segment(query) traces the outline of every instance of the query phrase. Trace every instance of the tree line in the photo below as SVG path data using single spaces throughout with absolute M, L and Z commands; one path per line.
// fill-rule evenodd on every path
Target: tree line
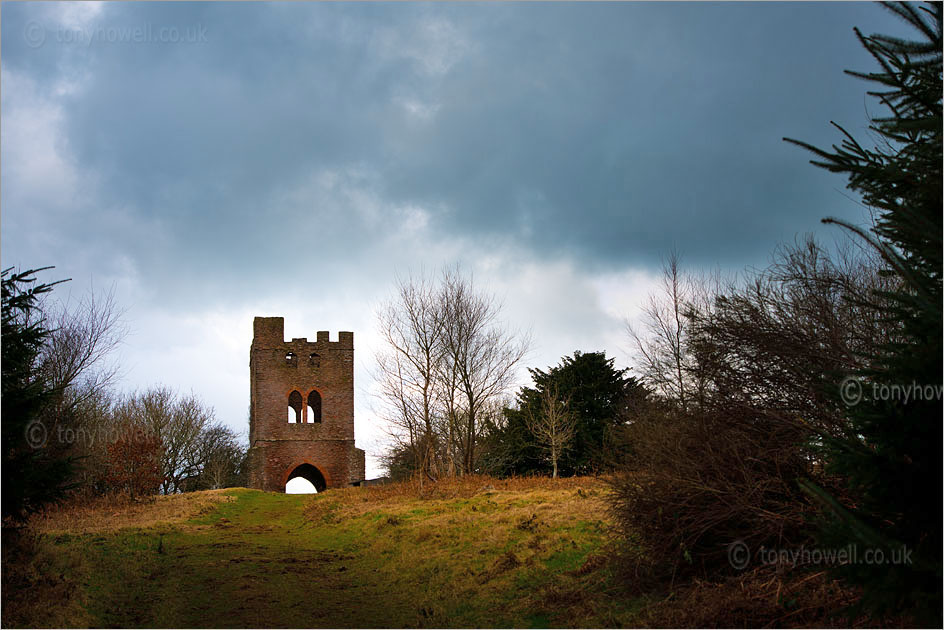
M 52 299 L 52 292 L 61 282 L 41 282 L 39 276 L 52 268 L 23 270 L 9 268 L 2 271 L 2 362 L 3 518 L 20 519 L 69 493 L 124 494 L 133 497 L 221 487 L 242 483 L 245 449 L 238 435 L 215 418 L 214 411 L 193 394 L 183 396 L 162 385 L 126 395 L 115 391 L 121 368 L 112 356 L 126 332 L 113 292 L 98 296 L 91 293 L 74 305 Z

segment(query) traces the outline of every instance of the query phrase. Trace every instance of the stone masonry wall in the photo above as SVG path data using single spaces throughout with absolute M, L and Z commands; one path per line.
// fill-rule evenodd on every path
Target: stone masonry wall
M 254 336 L 250 351 L 250 434 L 249 487 L 272 491 L 283 491 L 289 475 L 297 466 L 307 463 L 316 467 L 324 477 L 328 487 L 343 487 L 364 480 L 364 452 L 354 446 L 353 332 L 339 332 L 338 341 L 329 341 L 329 332 L 319 331 L 315 342 L 300 338 L 284 341 L 284 320 L 280 317 L 255 317 Z M 289 395 L 297 390 L 302 398 L 303 423 L 288 422 Z M 308 416 L 307 401 L 311 391 L 317 391 L 321 398 L 321 422 L 314 422 Z

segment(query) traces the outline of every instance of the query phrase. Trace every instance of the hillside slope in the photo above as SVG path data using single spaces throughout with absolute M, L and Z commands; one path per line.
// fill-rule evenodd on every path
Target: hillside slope
M 59 625 L 191 627 L 467 627 L 618 626 L 632 623 L 633 609 L 625 599 L 611 596 L 609 571 L 605 562 L 607 531 L 603 483 L 590 479 L 496 481 L 484 477 L 417 487 L 406 484 L 330 491 L 317 496 L 287 495 L 239 489 L 191 495 L 192 512 L 168 510 L 160 500 L 129 515 L 129 508 L 53 513 L 33 524 L 40 533 L 31 600 L 20 602 L 4 593 L 4 625 Z M 37 605 L 43 592 L 67 594 Z

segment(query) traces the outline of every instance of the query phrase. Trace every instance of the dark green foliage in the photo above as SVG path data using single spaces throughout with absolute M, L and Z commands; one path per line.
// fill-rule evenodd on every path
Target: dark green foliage
M 487 443 L 492 453 L 499 452 L 503 454 L 502 460 L 493 472 L 501 474 L 524 474 L 550 471 L 550 464 L 544 450 L 537 445 L 527 426 L 528 412 L 539 417 L 542 407 L 542 394 L 549 389 L 556 390 L 560 399 L 568 401 L 568 409 L 576 416 L 576 432 L 570 447 L 563 454 L 559 463 L 560 475 L 590 474 L 608 467 L 615 462 L 614 450 L 616 442 L 614 430 L 625 422 L 631 407 L 646 399 L 647 391 L 635 378 L 626 376 L 628 369 L 616 370 L 613 358 L 607 359 L 604 352 L 583 353 L 576 351 L 573 356 L 563 357 L 560 364 L 547 370 L 529 369 L 536 387 L 522 387 L 517 396 L 517 406 L 504 409 L 504 426 L 492 428 Z
M 2 472 L 2 518 L 18 518 L 61 496 L 72 468 L 72 460 L 57 451 L 50 426 L 43 422 L 42 412 L 49 399 L 55 394 L 37 369 L 37 359 L 50 333 L 46 327 L 39 298 L 51 290 L 55 284 L 37 283 L 35 274 L 48 268 L 17 272 L 10 268 L 2 271 L 2 400 L 2 441 L 3 449 Z
M 845 139 L 829 152 L 792 140 L 818 155 L 815 165 L 849 176 L 849 188 L 861 194 L 864 202 L 878 213 L 871 232 L 832 219 L 870 243 L 880 253 L 888 274 L 900 278 L 899 289 L 876 294 L 872 307 L 887 321 L 899 323 L 898 334 L 867 357 L 868 367 L 857 375 L 861 380 L 861 401 L 847 409 L 849 425 L 845 436 L 826 442 L 827 458 L 832 470 L 848 478 L 856 504 L 841 507 L 813 485 L 807 489 L 830 509 L 823 536 L 832 543 L 851 543 L 890 550 L 904 546 L 913 551 L 913 562 L 894 565 L 853 564 L 842 568 L 841 574 L 866 588 L 862 603 L 880 611 L 914 609 L 921 623 L 941 625 L 942 487 L 941 483 L 942 283 L 942 104 L 941 5 L 888 4 L 884 5 L 916 29 L 921 41 L 907 41 L 879 35 L 856 35 L 882 68 L 878 73 L 849 73 L 882 86 L 872 93 L 890 113 L 884 117 L 872 117 L 870 128 L 877 146 L 865 147 L 837 124 Z M 924 395 L 915 400 L 916 387 L 929 386 L 937 393 L 929 398 Z M 912 395 L 906 403 L 903 393 L 910 386 Z M 839 399 L 840 382 L 833 383 Z M 900 395 L 890 395 L 897 387 Z

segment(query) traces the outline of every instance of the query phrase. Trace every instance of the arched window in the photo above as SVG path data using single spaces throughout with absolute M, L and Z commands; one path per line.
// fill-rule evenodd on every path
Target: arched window
M 320 357 L 317 353 L 313 353 L 309 355 L 309 366 L 317 368 L 320 367 Z
M 321 401 L 321 396 L 317 390 L 314 390 L 309 393 L 307 402 L 308 406 L 308 422 L 322 422 Z
M 294 352 L 288 351 L 285 356 L 285 361 L 287 365 L 297 366 L 298 361 L 297 360 L 297 356 Z
M 296 390 L 291 392 L 288 399 L 288 423 L 298 423 L 302 422 L 302 398 L 300 393 Z

